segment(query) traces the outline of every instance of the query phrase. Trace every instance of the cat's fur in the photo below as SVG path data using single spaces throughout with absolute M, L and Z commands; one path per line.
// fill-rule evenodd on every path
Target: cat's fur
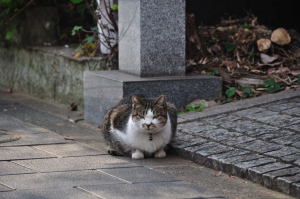
M 172 104 L 167 102 L 165 96 L 160 96 L 154 100 L 149 100 L 136 96 L 132 96 L 123 100 L 114 108 L 107 112 L 104 119 L 103 129 L 103 133 L 105 140 L 109 147 L 109 153 L 113 155 L 130 155 L 134 159 L 143 159 L 145 156 L 153 156 L 157 158 L 162 158 L 166 156 L 165 149 L 175 135 L 177 124 L 177 115 L 175 106 Z

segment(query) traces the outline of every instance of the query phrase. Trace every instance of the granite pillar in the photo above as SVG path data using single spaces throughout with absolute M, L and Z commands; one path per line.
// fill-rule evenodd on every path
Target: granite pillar
M 162 94 L 166 95 L 169 101 L 173 102 L 178 108 L 183 106 L 195 99 L 212 99 L 221 95 L 222 82 L 220 78 L 209 76 L 185 76 L 185 0 L 120 0 L 119 5 L 119 71 L 91 72 L 85 72 L 84 77 L 84 100 L 85 109 L 84 113 L 85 121 L 94 125 L 98 125 L 102 123 L 102 119 L 107 111 L 118 103 L 123 97 L 137 94 L 152 98 Z

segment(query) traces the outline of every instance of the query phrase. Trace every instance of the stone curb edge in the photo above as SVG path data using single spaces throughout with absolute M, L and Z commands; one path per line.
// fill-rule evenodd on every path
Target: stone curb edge
M 192 160 L 194 162 L 200 165 L 219 171 L 223 172 L 229 175 L 236 176 L 262 185 L 263 186 L 272 190 L 278 191 L 292 196 L 300 199 L 300 183 L 292 183 L 286 180 L 279 177 L 275 179 L 272 175 L 268 175 L 268 173 L 264 174 L 265 173 L 259 173 L 254 171 L 249 168 L 237 165 L 230 163 L 220 161 L 219 159 L 212 156 L 208 156 L 202 155 L 198 153 L 192 152 L 182 149 L 171 146 L 175 154 L 176 154 L 186 159 Z
M 297 89 L 289 90 L 273 94 L 268 94 L 261 96 L 249 99 L 239 100 L 241 101 L 233 102 L 228 104 L 213 106 L 215 107 L 208 108 L 201 112 L 193 112 L 185 113 L 178 115 L 178 123 L 184 123 L 194 121 L 203 118 L 212 116 L 226 113 L 240 110 L 248 108 L 259 105 L 261 105 L 276 101 L 292 98 L 300 96 L 300 88 Z

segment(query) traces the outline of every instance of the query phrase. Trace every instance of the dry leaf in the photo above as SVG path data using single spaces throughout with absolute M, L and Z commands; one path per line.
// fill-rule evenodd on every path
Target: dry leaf
M 271 37 L 271 41 L 279 45 L 286 45 L 290 43 L 291 42 L 291 38 L 288 32 L 283 28 L 279 28 L 275 30 L 272 33 Z
M 78 52 L 73 55 L 74 58 L 78 58 L 82 56 L 84 54 L 82 52 Z

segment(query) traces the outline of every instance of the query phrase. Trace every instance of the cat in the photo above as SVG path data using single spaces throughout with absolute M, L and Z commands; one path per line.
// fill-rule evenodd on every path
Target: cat
M 140 96 L 132 96 L 121 100 L 118 105 L 107 112 L 104 118 L 103 131 L 104 138 L 109 148 L 108 153 L 112 155 L 131 155 L 131 159 L 142 159 L 145 157 L 153 156 L 156 158 L 162 158 L 166 157 L 166 153 L 165 149 L 174 137 L 176 133 L 177 123 L 177 112 L 175 106 L 166 101 L 166 96 L 162 95 L 153 100 L 144 98 Z

